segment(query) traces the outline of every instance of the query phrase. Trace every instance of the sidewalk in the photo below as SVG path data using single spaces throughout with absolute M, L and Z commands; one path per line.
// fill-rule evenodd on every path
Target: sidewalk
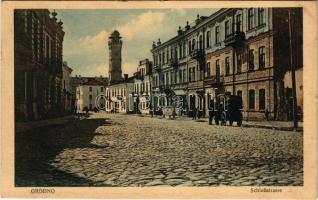
M 294 130 L 293 125 L 293 121 L 243 121 L 243 127 L 250 127 L 263 128 L 272 129 L 289 131 L 293 131 Z M 298 129 L 297 127 L 296 131 L 303 131 L 303 122 L 298 122 Z
M 43 120 L 38 121 L 22 122 L 15 122 L 15 132 L 21 132 L 33 129 L 50 125 L 57 125 L 66 123 L 70 121 L 72 121 L 76 119 L 76 116 L 74 115 L 69 115 L 67 116 L 62 117 L 58 118 L 55 118 Z
M 247 127 L 260 128 L 271 129 L 287 131 L 294 131 L 293 125 L 293 121 L 249 121 L 243 120 L 242 125 L 242 127 Z M 192 121 L 192 117 L 182 116 L 180 117 L 176 117 L 175 120 L 181 120 L 188 121 Z M 298 122 L 298 129 L 297 127 L 296 131 L 303 131 L 303 122 Z M 204 122 L 208 123 L 208 118 L 201 118 L 198 120 L 195 121 L 197 122 Z M 151 117 L 151 115 L 137 114 L 133 114 L 133 115 L 141 117 Z M 165 119 L 170 120 L 172 119 L 164 118 L 161 116 L 154 116 L 154 118 Z M 236 122 L 235 123 L 234 121 L 233 126 L 236 126 Z M 213 123 L 215 126 L 214 122 Z

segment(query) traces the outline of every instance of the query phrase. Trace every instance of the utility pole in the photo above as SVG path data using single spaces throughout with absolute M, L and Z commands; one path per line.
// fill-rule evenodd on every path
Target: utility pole
M 288 18 L 289 26 L 289 31 L 290 55 L 291 74 L 292 76 L 292 86 L 293 104 L 293 120 L 294 128 L 295 130 L 298 126 L 297 111 L 297 101 L 296 88 L 295 71 L 293 64 L 293 49 L 292 42 L 291 17 L 291 11 L 289 8 L 288 13 L 289 20 Z

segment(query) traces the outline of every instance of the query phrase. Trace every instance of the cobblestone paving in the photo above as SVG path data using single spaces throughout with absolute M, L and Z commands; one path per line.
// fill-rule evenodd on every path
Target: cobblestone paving
M 303 133 L 297 132 L 280 131 L 267 129 L 215 126 L 210 126 L 206 123 L 196 122 L 189 120 L 172 120 L 116 114 L 94 114 L 91 120 L 99 120 L 99 124 L 85 124 L 86 131 L 82 129 L 84 121 L 77 121 L 63 128 L 59 133 L 72 136 L 61 139 L 55 137 L 56 141 L 49 141 L 55 145 L 62 147 L 57 150 L 51 158 L 44 160 L 47 165 L 59 172 L 52 176 L 52 170 L 43 172 L 45 180 L 34 182 L 34 175 L 31 183 L 28 179 L 32 177 L 23 167 L 18 168 L 17 181 L 21 185 L 36 184 L 53 185 L 128 186 L 218 186 L 222 185 L 235 186 L 303 186 Z M 83 145 L 78 145 L 79 140 Z M 53 131 L 49 135 L 53 134 L 57 131 Z M 88 140 L 87 134 L 91 135 Z M 83 143 L 82 137 L 86 138 Z M 60 173 L 64 174 L 61 178 Z

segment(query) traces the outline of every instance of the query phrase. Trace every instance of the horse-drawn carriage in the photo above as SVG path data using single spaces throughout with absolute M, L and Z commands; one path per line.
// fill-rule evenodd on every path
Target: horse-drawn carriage
M 242 99 L 240 96 L 232 95 L 225 93 L 226 94 L 221 94 L 217 95 L 215 99 L 211 101 L 209 115 L 213 118 L 214 116 L 215 123 L 218 125 L 221 121 L 221 125 L 226 125 L 226 122 L 229 121 L 229 125 L 232 125 L 234 121 L 236 121 L 238 126 L 241 126 L 243 117 L 242 116 Z

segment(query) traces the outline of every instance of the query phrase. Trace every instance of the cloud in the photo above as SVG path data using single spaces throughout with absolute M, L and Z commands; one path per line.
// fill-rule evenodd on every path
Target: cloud
M 137 71 L 138 62 L 137 60 L 134 62 L 135 61 L 131 62 L 125 62 L 122 67 L 123 74 L 127 74 L 131 75 L 135 72 Z
M 79 75 L 83 76 L 87 76 L 91 77 L 98 76 L 103 75 L 101 76 L 107 77 L 108 75 L 108 66 L 106 64 L 102 63 L 100 64 L 95 64 L 84 66 L 82 66 L 76 69 L 72 72 L 72 76 Z
M 147 12 L 142 14 L 131 20 L 131 21 L 124 25 L 116 28 L 126 40 L 132 40 L 136 37 L 145 38 L 153 37 L 153 34 L 160 30 L 164 29 L 165 13 L 163 12 L 155 12 L 149 11 Z
M 171 9 L 171 12 L 175 12 L 180 16 L 185 16 L 187 13 L 185 9 L 183 8 L 177 8 L 175 9 Z

